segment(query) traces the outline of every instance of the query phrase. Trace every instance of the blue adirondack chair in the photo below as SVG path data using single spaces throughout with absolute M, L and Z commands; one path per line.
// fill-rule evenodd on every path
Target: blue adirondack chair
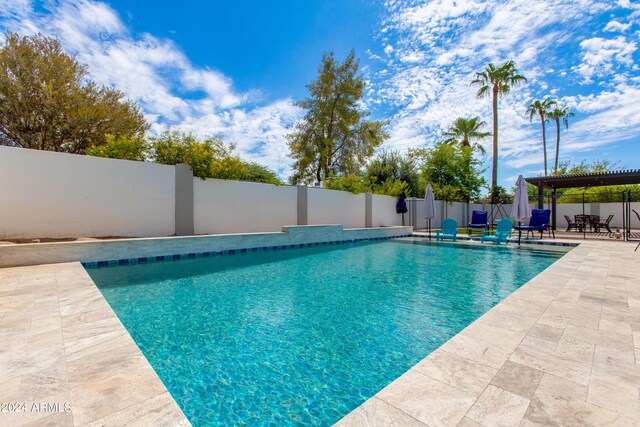
M 497 223 L 497 227 L 495 232 L 486 230 L 483 231 L 481 242 L 484 243 L 484 241 L 493 241 L 496 245 L 503 241 L 506 245 L 508 242 L 508 238 L 511 234 L 513 227 L 513 221 L 507 218 L 503 218 Z
M 555 233 L 550 225 L 550 219 L 551 211 L 547 209 L 532 209 L 531 213 L 531 217 L 528 225 L 515 226 L 514 228 L 523 231 L 527 231 L 527 238 L 529 234 L 538 231 L 540 234 L 540 238 L 542 239 L 544 231 L 549 231 L 550 237 L 552 233 L 555 239 Z
M 450 239 L 455 242 L 457 235 L 457 222 L 451 218 L 446 218 L 442 223 L 442 229 L 436 231 L 436 239 L 437 241 L 445 239 Z
M 485 211 L 473 210 L 472 215 L 471 221 L 468 225 L 468 235 L 471 236 L 471 229 L 479 229 L 483 230 L 488 228 L 488 213 L 489 212 Z

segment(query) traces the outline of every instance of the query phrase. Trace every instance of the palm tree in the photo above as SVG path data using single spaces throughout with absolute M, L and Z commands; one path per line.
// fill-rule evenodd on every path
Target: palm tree
M 548 117 L 555 120 L 556 124 L 556 148 L 554 168 L 554 174 L 557 174 L 558 169 L 559 157 L 560 133 L 560 120 L 562 120 L 564 127 L 568 130 L 569 121 L 568 123 L 569 117 L 573 117 L 574 113 L 570 112 L 569 107 L 560 108 L 556 107 L 547 114 Z
M 491 95 L 492 99 L 493 127 L 493 159 L 491 193 L 493 194 L 497 185 L 498 153 L 498 99 L 500 95 L 505 95 L 510 92 L 511 87 L 523 81 L 527 81 L 525 77 L 519 74 L 514 61 L 510 60 L 497 67 L 493 63 L 489 63 L 483 72 L 476 72 L 476 78 L 470 83 L 480 87 L 477 93 L 478 98 Z
M 550 98 L 545 98 L 543 101 L 537 100 L 531 103 L 528 107 L 526 112 L 530 119 L 530 122 L 532 122 L 533 118 L 536 114 L 540 117 L 542 128 L 542 141 L 543 145 L 544 165 L 544 175 L 547 176 L 547 158 L 546 141 L 545 124 L 546 124 L 548 115 L 552 106 L 554 106 L 558 103 L 549 99 Z
M 482 132 L 481 128 L 485 126 L 486 122 L 482 121 L 480 117 L 466 118 L 461 117 L 456 119 L 447 131 L 443 135 L 450 137 L 449 141 L 455 141 L 462 147 L 470 147 L 474 150 L 477 150 L 483 154 L 487 153 L 485 149 L 480 143 L 474 143 L 472 146 L 472 141 L 482 139 L 490 135 L 490 132 Z

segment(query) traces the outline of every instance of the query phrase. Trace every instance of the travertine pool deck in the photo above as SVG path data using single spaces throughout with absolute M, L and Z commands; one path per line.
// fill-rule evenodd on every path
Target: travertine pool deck
M 475 322 L 338 423 L 343 426 L 502 425 L 640 425 L 640 252 L 633 253 L 634 244 L 618 242 L 584 242 Z M 188 421 L 80 264 L 66 263 L 0 269 L 0 398 L 0 403 L 27 403 L 26 412 L 0 411 L 0 425 L 188 425 Z M 57 411 L 33 411 L 32 403 L 60 404 Z M 70 404 L 70 412 L 65 412 L 64 403 Z
M 71 426 L 76 425 L 105 426 L 140 425 L 151 426 L 167 426 L 190 425 L 180 409 L 79 262 L 0 269 L 0 392 L 0 404 L 11 404 L 0 408 L 0 426 L 43 425 Z
M 584 242 L 499 304 L 339 422 L 338 426 L 513 426 L 543 425 L 548 426 L 640 426 L 640 252 L 633 252 L 635 244 L 620 242 Z

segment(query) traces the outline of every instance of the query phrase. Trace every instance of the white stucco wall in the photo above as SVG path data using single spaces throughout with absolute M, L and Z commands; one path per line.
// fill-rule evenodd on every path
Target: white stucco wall
M 308 221 L 309 225 L 329 224 L 341 224 L 346 228 L 360 228 L 365 227 L 365 194 L 354 194 L 347 192 L 317 188 L 308 188 Z
M 557 203 L 556 228 L 560 230 L 564 230 L 567 226 L 567 222 L 563 215 L 569 216 L 573 221 L 576 215 L 583 214 L 583 205 L 580 203 Z M 584 214 L 589 215 L 591 214 L 591 204 L 587 202 L 584 206 Z M 620 217 L 622 212 L 621 203 L 616 216 Z M 605 209 L 605 204 L 600 204 L 604 211 Z M 617 212 L 611 212 L 615 214 Z
M 0 146 L 0 181 L 2 185 L 0 192 L 0 239 L 87 237 L 119 236 L 128 237 L 165 236 L 175 233 L 175 176 L 173 167 L 148 163 L 108 159 Z
M 212 179 L 203 180 L 198 178 L 194 178 L 194 230 L 196 234 L 214 234 L 256 232 L 281 231 L 283 226 L 297 225 L 297 188 L 290 186 L 277 186 L 268 184 Z
M 396 212 L 396 203 L 398 202 L 398 198 L 389 196 L 372 194 L 372 227 L 402 225 L 402 215 L 397 213 Z M 405 223 L 408 224 L 408 214 L 405 214 Z

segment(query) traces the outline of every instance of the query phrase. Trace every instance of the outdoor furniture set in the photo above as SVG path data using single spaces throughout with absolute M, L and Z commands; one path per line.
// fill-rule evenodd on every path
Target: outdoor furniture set
M 588 226 L 589 230 L 598 233 L 602 229 L 606 229 L 610 233 L 612 232 L 609 225 L 614 216 L 610 214 L 604 222 L 599 215 L 593 215 L 579 214 L 574 216 L 573 222 L 568 215 L 563 215 L 568 224 L 566 232 L 574 229 L 582 233 Z
M 542 239 L 544 231 L 549 231 L 549 235 L 555 238 L 555 234 L 550 224 L 550 219 L 551 211 L 547 209 L 533 209 L 531 212 L 531 217 L 527 225 L 520 225 L 514 226 L 513 221 L 507 218 L 501 219 L 496 225 L 495 230 L 490 230 L 490 225 L 488 222 L 488 211 L 473 211 L 471 220 L 467 228 L 469 237 L 472 229 L 482 229 L 482 234 L 481 241 L 492 241 L 497 244 L 501 242 L 507 243 L 513 229 L 527 232 L 527 238 L 530 233 L 539 232 Z M 457 234 L 457 223 L 453 218 L 448 218 L 443 221 L 441 230 L 436 230 L 436 240 L 450 239 L 456 242 Z

